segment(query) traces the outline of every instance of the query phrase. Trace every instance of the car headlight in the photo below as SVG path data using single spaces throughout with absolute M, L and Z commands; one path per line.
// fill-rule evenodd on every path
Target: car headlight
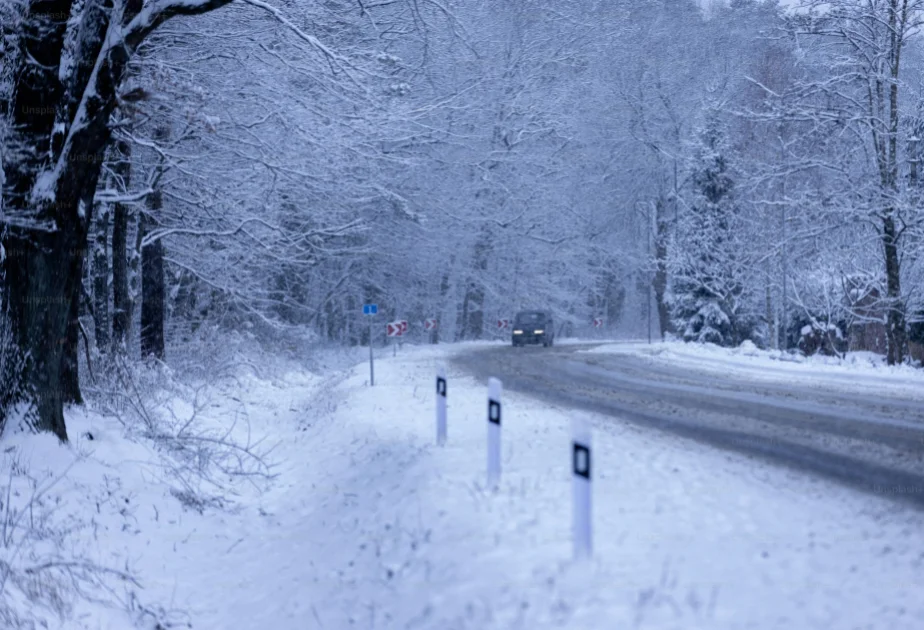
M 534 334 L 543 334 L 544 330 L 540 329 L 534 331 Z
M 524 332 L 521 330 L 515 330 L 514 329 L 513 334 L 521 334 Z

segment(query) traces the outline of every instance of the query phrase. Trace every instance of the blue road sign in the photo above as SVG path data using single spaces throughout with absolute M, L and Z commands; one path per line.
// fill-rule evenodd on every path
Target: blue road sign
M 377 304 L 364 304 L 363 307 L 363 315 L 377 315 Z

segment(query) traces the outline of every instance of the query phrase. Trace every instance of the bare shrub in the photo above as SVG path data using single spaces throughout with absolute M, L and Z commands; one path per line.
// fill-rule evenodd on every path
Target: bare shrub
M 234 365 L 230 363 L 193 366 L 188 364 L 182 376 L 162 362 L 133 363 L 123 357 L 115 356 L 99 379 L 103 384 L 94 388 L 89 388 L 100 411 L 118 419 L 131 436 L 151 441 L 165 456 L 162 461 L 166 480 L 175 486 L 171 492 L 186 506 L 194 506 L 200 511 L 206 507 L 221 507 L 228 504 L 224 497 L 230 482 L 243 478 L 253 481 L 270 479 L 274 476 L 267 458 L 272 449 L 252 438 L 246 413 L 241 402 L 231 421 L 225 427 L 204 421 L 204 412 L 213 406 L 221 384 L 235 383 Z
M 137 587 L 138 583 L 128 570 L 102 566 L 87 560 L 75 540 L 75 535 L 89 524 L 68 519 L 66 527 L 54 518 L 62 503 L 51 492 L 69 473 L 73 464 L 62 473 L 42 484 L 28 474 L 18 457 L 9 457 L 5 481 L 0 498 L 0 620 L 5 628 L 36 628 L 37 609 L 44 610 L 63 620 L 69 616 L 76 600 L 94 601 L 121 608 L 125 605 L 114 587 L 118 584 Z M 32 612 L 26 618 L 23 607 Z

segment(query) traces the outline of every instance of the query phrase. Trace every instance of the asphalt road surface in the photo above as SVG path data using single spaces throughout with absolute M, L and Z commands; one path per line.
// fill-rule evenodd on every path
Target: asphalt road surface
M 459 355 L 455 362 L 478 378 L 500 377 L 505 389 L 521 392 L 560 406 L 610 415 L 614 422 L 627 422 L 668 432 L 724 449 L 733 450 L 831 479 L 924 509 L 924 404 L 908 399 L 853 394 L 847 391 L 832 391 L 817 386 L 761 383 L 683 369 L 632 354 L 591 354 L 579 352 L 600 344 L 582 344 L 549 348 L 496 346 L 469 350 Z

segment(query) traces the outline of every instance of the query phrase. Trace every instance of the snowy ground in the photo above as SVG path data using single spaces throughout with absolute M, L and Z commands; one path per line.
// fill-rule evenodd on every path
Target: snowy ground
M 95 436 L 61 448 L 49 437 L 7 436 L 1 444 L 7 469 L 14 457 L 43 483 L 72 466 L 41 503 L 56 507 L 48 522 L 81 525 L 63 547 L 99 565 L 135 571 L 143 588 L 108 580 L 126 606 L 135 595 L 134 613 L 82 602 L 65 623 L 46 610 L 15 600 L 28 585 L 8 586 L 3 595 L 21 611 L 44 617 L 50 628 L 123 630 L 133 624 L 153 629 L 155 612 L 165 629 L 182 620 L 204 630 L 290 630 L 360 628 L 490 629 L 534 628 L 614 629 L 923 628 L 924 517 L 888 501 L 700 445 L 589 416 L 595 423 L 595 558 L 588 563 L 570 561 L 570 413 L 509 393 L 504 396 L 503 483 L 496 493 L 484 489 L 486 387 L 449 370 L 449 444 L 434 446 L 434 372 L 458 346 L 410 347 L 376 360 L 376 387 L 368 387 L 368 364 L 323 377 L 295 370 L 273 378 L 242 375 L 234 386 L 216 392 L 205 421 L 226 424 L 234 417 L 248 420 L 254 437 L 269 436 L 277 477 L 269 486 L 229 480 L 225 506 L 184 507 L 169 488 L 175 486 L 150 442 L 125 440 L 119 423 L 91 414 L 70 413 L 71 435 L 90 431 Z M 13 558 L 19 569 L 33 567 L 60 552 L 40 543 Z M 13 557 L 8 545 L 0 558 Z

